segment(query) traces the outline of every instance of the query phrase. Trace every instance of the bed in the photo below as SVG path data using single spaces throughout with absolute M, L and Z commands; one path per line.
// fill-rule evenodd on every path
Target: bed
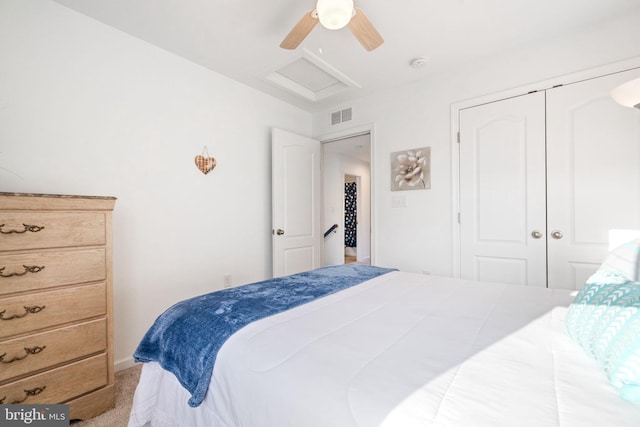
M 210 427 L 360 426 L 522 427 L 640 426 L 640 404 L 623 398 L 599 362 L 567 330 L 567 316 L 579 316 L 570 308 L 577 291 L 478 282 L 395 271 L 388 271 L 307 302 L 247 323 L 229 336 L 219 348 L 202 401 L 193 405 L 194 394 L 156 360 L 145 361 L 135 394 L 129 427 L 205 426 Z M 575 321 L 574 332 L 578 334 L 585 329 Z

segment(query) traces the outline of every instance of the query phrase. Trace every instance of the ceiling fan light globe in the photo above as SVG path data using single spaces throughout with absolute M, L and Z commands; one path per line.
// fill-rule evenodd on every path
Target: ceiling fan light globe
M 322 26 L 328 29 L 335 30 L 345 27 L 351 19 L 353 15 L 353 0 L 318 0 L 316 7 L 318 18 Z
M 638 78 L 627 82 L 617 87 L 611 91 L 611 95 L 614 100 L 621 105 L 628 107 L 634 107 L 640 109 L 640 78 Z

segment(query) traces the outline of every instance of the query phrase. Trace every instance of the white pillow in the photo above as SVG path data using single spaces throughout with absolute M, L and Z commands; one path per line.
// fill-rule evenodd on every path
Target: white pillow
M 635 281 L 640 281 L 640 238 L 625 243 L 611 250 L 598 270 L 617 271 L 629 279 Z

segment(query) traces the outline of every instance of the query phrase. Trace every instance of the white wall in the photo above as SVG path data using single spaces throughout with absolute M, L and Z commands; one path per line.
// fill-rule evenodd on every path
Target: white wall
M 549 79 L 554 77 L 635 57 L 640 56 L 640 16 L 636 14 L 603 27 L 587 28 L 570 38 L 559 40 L 550 40 L 528 48 L 505 54 L 440 75 L 429 75 L 421 82 L 363 98 L 353 103 L 333 106 L 325 111 L 314 114 L 314 137 L 322 139 L 323 135 L 348 132 L 349 127 L 357 128 L 374 124 L 375 132 L 372 139 L 373 165 L 374 232 L 373 259 L 377 265 L 395 267 L 406 271 L 421 272 L 426 271 L 439 275 L 453 275 L 453 248 L 452 239 L 454 213 L 452 207 L 452 158 L 451 105 L 461 101 Z M 391 208 L 389 153 L 424 146 L 431 146 L 431 189 L 404 192 L 408 202 L 407 208 Z M 337 127 L 328 127 L 329 112 L 352 105 L 354 121 Z
M 360 215 L 357 234 L 359 259 L 368 258 L 370 245 L 370 219 L 371 215 L 370 206 L 370 169 L 369 164 L 345 155 L 331 152 L 324 150 L 323 155 L 323 184 L 324 198 L 323 202 L 324 216 L 323 232 L 327 230 L 334 224 L 338 224 L 337 230 L 324 239 L 324 265 L 330 265 L 343 264 L 345 251 L 344 242 L 344 191 L 345 175 L 352 175 L 360 177 L 360 184 L 359 188 L 360 194 Z M 341 144 L 340 141 L 323 144 Z
M 0 0 L 0 191 L 115 196 L 114 239 L 115 358 L 124 367 L 145 331 L 160 312 L 179 300 L 220 288 L 224 274 L 231 273 L 233 285 L 260 280 L 271 276 L 270 129 L 273 125 L 306 135 L 311 134 L 311 115 L 56 4 L 41 0 Z M 206 177 L 195 167 L 194 157 L 202 152 L 204 144 L 219 163 Z

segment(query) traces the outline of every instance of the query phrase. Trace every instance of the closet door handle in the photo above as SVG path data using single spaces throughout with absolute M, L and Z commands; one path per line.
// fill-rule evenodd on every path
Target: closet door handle
M 551 233 L 551 237 L 554 239 L 562 239 L 563 237 L 563 233 L 561 231 L 557 230 L 556 230 Z
M 542 233 L 540 231 L 536 230 L 535 230 L 531 232 L 531 236 L 535 239 L 540 239 L 542 237 Z
M 277 229 L 275 232 L 275 234 L 281 236 L 279 235 L 284 235 L 285 233 L 285 231 L 281 229 Z

